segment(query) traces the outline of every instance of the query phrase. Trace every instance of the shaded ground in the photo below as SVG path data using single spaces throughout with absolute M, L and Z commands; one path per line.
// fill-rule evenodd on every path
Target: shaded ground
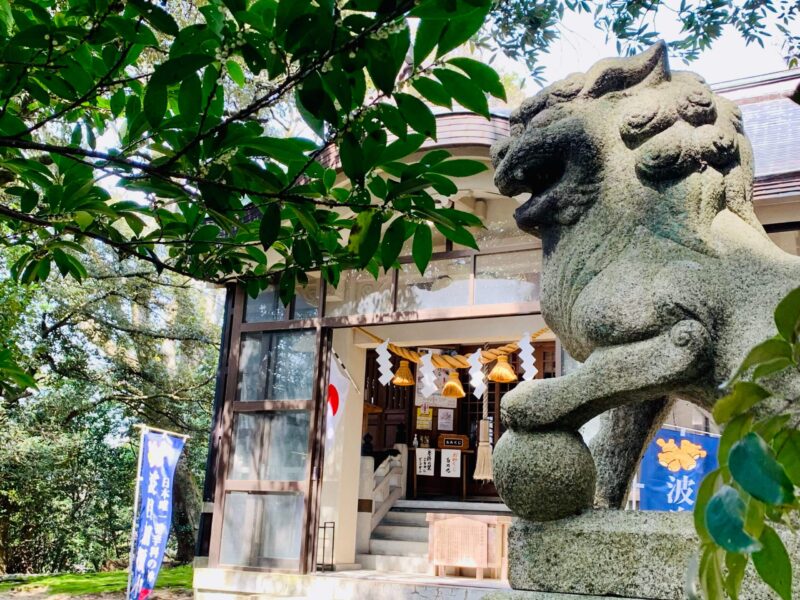
M 0 600 L 38 600 L 46 598 L 50 600 L 73 600 L 77 597 L 87 600 L 124 600 L 127 583 L 127 571 L 113 571 L 111 572 L 80 574 L 67 574 L 51 576 L 37 576 L 15 581 L 0 581 Z M 154 591 L 150 598 L 154 600 L 188 600 L 191 596 L 192 567 L 188 566 L 166 568 L 161 571 Z

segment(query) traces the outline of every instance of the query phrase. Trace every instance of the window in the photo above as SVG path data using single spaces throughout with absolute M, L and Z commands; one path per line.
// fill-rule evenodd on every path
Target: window
M 286 311 L 284 306 L 280 300 L 277 288 L 274 286 L 270 286 L 264 290 L 255 298 L 247 297 L 245 301 L 245 311 L 244 322 L 249 323 L 281 320 L 286 317 Z
M 392 294 L 393 276 L 392 272 L 381 273 L 377 280 L 366 271 L 345 271 L 341 275 L 338 287 L 328 286 L 326 294 L 326 316 L 341 316 L 365 314 L 378 314 L 392 312 L 393 299 Z
M 220 555 L 220 563 L 230 565 L 260 567 L 295 567 L 300 561 L 303 513 L 303 495 L 299 493 L 263 493 L 231 492 L 226 494 Z
M 450 307 L 468 305 L 470 298 L 470 279 L 472 272 L 472 256 L 460 258 L 431 261 L 424 274 L 420 274 L 415 264 L 411 263 L 402 264 L 398 277 L 397 311 L 404 311 Z
M 304 479 L 308 460 L 309 420 L 309 411 L 286 411 L 284 412 L 240 412 L 235 414 L 233 459 L 228 478 L 239 480 L 259 480 L 300 481 Z
M 541 250 L 527 250 L 526 251 L 480 256 L 476 257 L 475 286 L 474 303 L 482 305 L 487 304 L 496 304 L 508 302 L 529 302 L 537 300 L 539 296 L 539 279 L 541 271 Z
M 311 330 L 247 333 L 242 335 L 237 401 L 269 401 L 310 400 L 312 395 L 314 363 L 316 354 L 315 339 L 315 332 Z

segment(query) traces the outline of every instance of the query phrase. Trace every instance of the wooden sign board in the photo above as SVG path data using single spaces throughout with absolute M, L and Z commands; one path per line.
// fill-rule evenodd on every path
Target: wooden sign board
M 440 434 L 438 437 L 438 449 L 454 449 L 465 450 L 469 448 L 469 439 L 467 436 L 455 434 Z

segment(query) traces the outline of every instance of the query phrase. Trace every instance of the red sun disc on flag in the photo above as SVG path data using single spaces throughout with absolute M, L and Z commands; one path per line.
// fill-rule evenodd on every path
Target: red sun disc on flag
M 339 407 L 339 394 L 336 388 L 333 384 L 329 384 L 328 389 L 328 402 L 331 408 L 333 416 L 337 414 Z

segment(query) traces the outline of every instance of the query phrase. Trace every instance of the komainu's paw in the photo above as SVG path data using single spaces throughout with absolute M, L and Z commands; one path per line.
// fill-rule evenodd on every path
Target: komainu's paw
M 559 378 L 527 381 L 519 383 L 516 387 L 504 395 L 501 401 L 501 419 L 506 428 L 531 431 L 544 428 L 554 423 L 572 407 L 565 405 L 564 385 L 560 385 Z

